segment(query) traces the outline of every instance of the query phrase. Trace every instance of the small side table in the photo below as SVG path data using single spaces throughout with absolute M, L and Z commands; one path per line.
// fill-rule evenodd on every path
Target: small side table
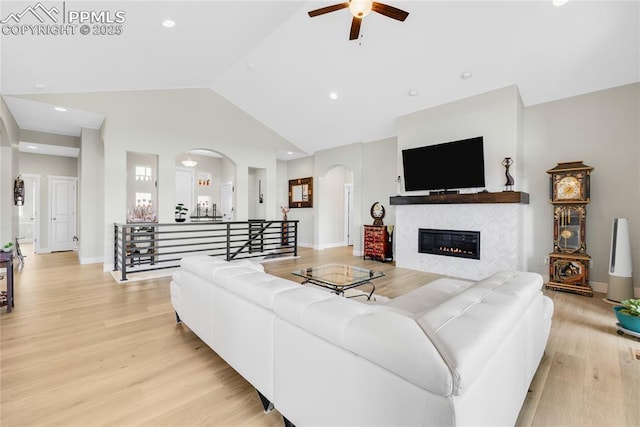
M 0 252 L 0 267 L 6 267 L 7 297 L 7 312 L 11 312 L 12 308 L 15 304 L 14 305 L 13 286 L 13 251 L 9 252 Z

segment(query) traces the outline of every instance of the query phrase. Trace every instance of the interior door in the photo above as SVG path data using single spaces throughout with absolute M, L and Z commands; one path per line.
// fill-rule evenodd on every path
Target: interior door
M 49 244 L 51 252 L 73 250 L 75 246 L 74 238 L 76 233 L 76 178 L 50 177 L 50 220 L 49 233 L 50 235 Z
M 233 221 L 233 182 L 221 183 L 221 198 L 220 209 L 223 221 Z
M 175 185 L 175 189 L 176 205 L 181 202 L 188 209 L 187 216 L 195 215 L 193 199 L 194 185 L 194 175 L 192 169 L 180 168 L 176 168 Z

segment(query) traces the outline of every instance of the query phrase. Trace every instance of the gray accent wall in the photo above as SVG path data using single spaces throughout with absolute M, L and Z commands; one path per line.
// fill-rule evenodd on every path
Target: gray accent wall
M 546 274 L 547 270 L 541 259 L 552 251 L 552 208 L 548 201 L 548 175 L 545 171 L 555 166 L 557 162 L 581 160 L 586 164 L 594 167 L 591 177 L 591 202 L 587 207 L 586 237 L 587 252 L 592 258 L 591 281 L 607 284 L 610 246 L 613 219 L 619 217 L 629 218 L 633 264 L 633 279 L 636 295 L 640 295 L 640 83 L 618 87 L 525 108 L 524 153 L 527 162 L 526 175 L 532 198 L 533 215 L 531 219 L 531 232 L 527 241 L 530 270 Z

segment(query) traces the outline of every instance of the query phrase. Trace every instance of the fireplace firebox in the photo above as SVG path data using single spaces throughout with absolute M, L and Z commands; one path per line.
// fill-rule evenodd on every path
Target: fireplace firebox
M 422 253 L 446 256 L 474 259 L 480 260 L 480 231 L 474 231 L 448 230 L 428 229 L 419 229 L 419 234 L 418 238 L 419 246 L 418 251 Z

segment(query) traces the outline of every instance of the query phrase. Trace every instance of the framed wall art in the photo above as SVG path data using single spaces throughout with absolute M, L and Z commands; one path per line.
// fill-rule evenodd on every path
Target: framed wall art
M 308 208 L 313 207 L 313 180 L 312 176 L 307 178 L 302 178 L 291 180 L 289 180 L 289 208 Z

